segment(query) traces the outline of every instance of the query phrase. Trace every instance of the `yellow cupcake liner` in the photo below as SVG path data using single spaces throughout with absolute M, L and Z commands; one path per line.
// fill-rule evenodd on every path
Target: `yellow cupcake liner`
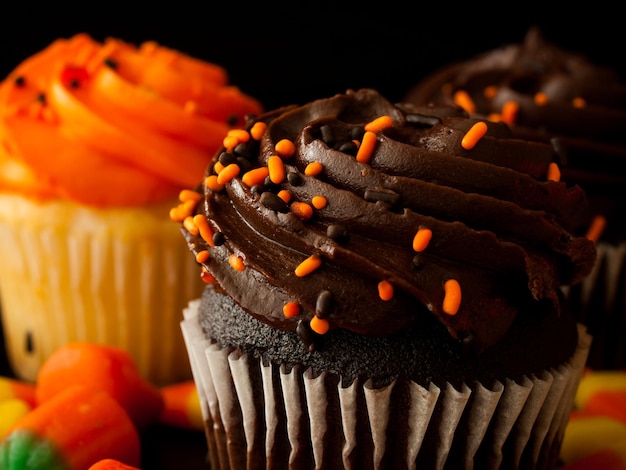
M 199 300 L 195 300 L 184 310 L 181 325 L 201 403 L 211 464 L 214 468 L 251 469 L 263 461 L 268 468 L 414 469 L 475 468 L 485 469 L 516 468 L 550 469 L 556 467 L 563 436 L 573 405 L 576 389 L 582 375 L 591 338 L 579 324 L 579 346 L 568 363 L 520 381 L 506 380 L 489 387 L 479 383 L 465 384 L 458 390 L 450 384 L 440 388 L 432 384 L 421 385 L 411 381 L 395 381 L 384 388 L 372 388 L 368 381 L 355 381 L 345 388 L 340 377 L 326 372 L 314 377 L 309 370 L 294 368 L 289 371 L 232 348 L 224 348 L 205 337 L 198 319 Z
M 203 288 L 197 265 L 191 256 L 178 227 L 169 220 L 168 213 L 171 203 L 149 208 L 94 209 L 59 201 L 39 204 L 18 196 L 0 194 L 0 290 L 1 312 L 7 352 L 11 367 L 19 378 L 35 382 L 40 365 L 58 347 L 71 341 L 88 341 L 121 347 L 131 354 L 143 376 L 159 386 L 192 378 L 184 342 L 179 327 L 181 310 L 189 300 L 197 297 Z

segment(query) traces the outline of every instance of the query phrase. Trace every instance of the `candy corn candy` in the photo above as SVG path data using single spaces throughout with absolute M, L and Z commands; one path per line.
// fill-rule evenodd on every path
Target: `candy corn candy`
M 35 385 L 30 383 L 6 377 L 0 376 L 0 401 L 6 399 L 15 398 L 23 400 L 32 407 L 36 406 Z
M 33 408 L 25 401 L 18 398 L 0 399 L 0 441 L 17 420 L 29 412 Z
M 160 390 L 141 377 L 134 361 L 128 352 L 120 348 L 88 342 L 72 342 L 59 347 L 42 365 L 38 374 L 36 389 L 37 403 L 42 404 L 69 386 L 77 384 L 88 385 L 107 392 L 124 408 L 140 431 L 158 420 L 163 410 L 164 402 Z
M 559 467 L 562 470 L 626 470 L 626 462 L 620 453 L 611 449 L 601 449 L 601 450 L 586 456 L 571 464 Z
M 137 467 L 131 466 L 117 460 L 113 459 L 104 459 L 97 462 L 91 466 L 88 470 L 139 470 Z
M 129 465 L 140 466 L 140 440 L 138 432 L 125 410 L 107 392 L 82 385 L 72 385 L 53 396 L 16 421 L 0 444 L 0 469 L 5 470 L 38 469 L 53 470 L 84 470 L 100 460 L 107 458 L 116 459 Z
M 577 409 L 598 415 L 609 416 L 626 424 L 626 371 L 616 370 L 607 370 L 605 371 L 597 371 L 587 372 L 581 379 L 576 396 L 576 405 Z
M 164 398 L 164 408 L 160 418 L 160 423 L 172 426 L 200 430 L 204 429 L 202 412 L 196 386 L 194 382 L 192 380 L 166 386 L 161 388 L 161 392 Z
M 564 433 L 560 456 L 565 465 L 572 464 L 599 452 L 610 451 L 620 456 L 626 463 L 626 424 L 613 418 L 581 412 L 582 413 L 573 412 Z

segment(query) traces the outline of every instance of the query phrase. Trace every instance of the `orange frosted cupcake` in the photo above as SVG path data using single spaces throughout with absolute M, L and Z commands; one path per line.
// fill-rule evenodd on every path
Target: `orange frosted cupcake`
M 0 84 L 0 292 L 6 346 L 12 370 L 22 379 L 35 380 L 41 362 L 61 344 L 79 339 L 123 347 L 131 353 L 143 375 L 156 383 L 171 383 L 191 376 L 179 326 L 180 309 L 200 293 L 203 285 L 180 240 L 180 231 L 169 221 L 168 212 L 182 188 L 192 186 L 232 126 L 241 126 L 245 115 L 261 112 L 261 103 L 230 84 L 226 69 L 149 41 L 137 46 L 112 37 L 100 42 L 83 33 L 68 39 L 59 39 L 18 65 Z

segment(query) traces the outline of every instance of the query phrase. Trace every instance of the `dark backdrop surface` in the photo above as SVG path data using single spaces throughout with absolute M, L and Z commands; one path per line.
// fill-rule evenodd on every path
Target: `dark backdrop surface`
M 68 37 L 78 32 L 87 32 L 100 41 L 110 35 L 134 43 L 150 40 L 227 67 L 232 83 L 260 99 L 268 109 L 285 104 L 301 104 L 311 99 L 329 96 L 350 88 L 375 87 L 393 101 L 399 100 L 412 84 L 427 73 L 447 63 L 509 43 L 521 41 L 530 26 L 539 26 L 547 38 L 587 56 L 596 62 L 615 67 L 624 75 L 626 32 L 619 14 L 597 2 L 586 6 L 586 10 L 548 13 L 536 5 L 527 3 L 473 6 L 466 10 L 441 2 L 398 4 L 394 2 L 381 2 L 369 7 L 364 3 L 339 2 L 329 5 L 318 2 L 293 2 L 293 9 L 277 8 L 269 2 L 243 6 L 236 3 L 196 2 L 178 2 L 159 9 L 156 2 L 138 9 L 130 1 L 124 6 L 103 8 L 84 2 L 80 8 L 56 7 L 11 6 L 6 8 L 17 13 L 2 15 L 0 26 L 0 77 L 4 77 L 24 58 L 42 49 L 58 37 Z

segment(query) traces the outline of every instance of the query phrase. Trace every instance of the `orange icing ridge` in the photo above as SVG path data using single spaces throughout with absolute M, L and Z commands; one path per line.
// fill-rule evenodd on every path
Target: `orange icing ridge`
M 224 68 L 149 41 L 137 46 L 112 37 L 100 42 L 81 32 L 68 39 L 58 39 L 17 66 L 0 84 L 0 191 L 16 192 L 35 199 L 63 198 L 95 206 L 128 206 L 155 203 L 175 196 L 182 188 L 194 185 L 231 128 L 241 127 L 246 115 L 262 112 L 261 104 L 228 82 L 228 75 Z

